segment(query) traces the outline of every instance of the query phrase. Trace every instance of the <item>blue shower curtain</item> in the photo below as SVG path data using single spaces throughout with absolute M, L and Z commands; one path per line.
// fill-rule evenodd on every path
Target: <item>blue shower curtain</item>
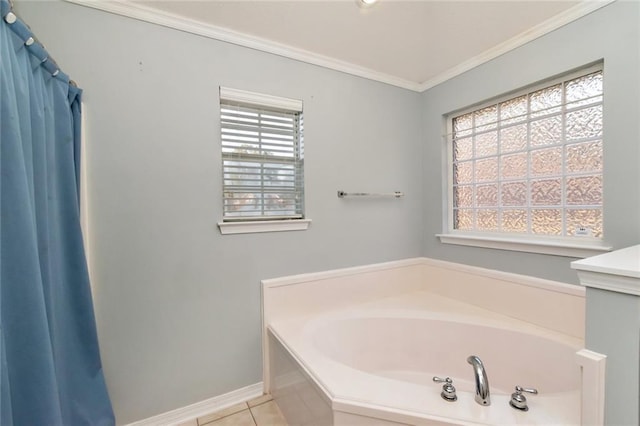
M 90 288 L 79 219 L 78 177 L 79 173 L 80 98 L 81 92 L 57 66 L 21 20 L 15 17 L 7 0 L 0 0 L 0 167 L 0 422 L 1 426 L 44 425 L 113 425 L 115 421 L 102 372 Z

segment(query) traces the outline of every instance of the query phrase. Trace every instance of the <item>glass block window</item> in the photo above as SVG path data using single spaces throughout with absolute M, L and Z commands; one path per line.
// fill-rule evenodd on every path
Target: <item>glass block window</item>
M 304 217 L 304 171 L 303 126 L 302 105 L 300 101 L 252 93 L 233 89 L 221 88 L 220 97 L 221 139 L 223 179 L 223 221 L 230 221 L 299 219 Z
M 600 67 L 568 76 L 479 108 L 450 116 L 449 123 L 451 130 L 452 186 L 451 220 L 453 229 L 459 231 L 503 233 L 563 237 L 584 236 L 598 238 L 603 236 L 603 73 Z

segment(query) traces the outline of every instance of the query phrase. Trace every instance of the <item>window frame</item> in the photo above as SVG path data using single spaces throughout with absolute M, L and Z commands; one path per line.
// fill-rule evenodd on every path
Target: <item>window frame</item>
M 604 242 L 604 237 L 570 236 L 556 236 L 538 235 L 527 233 L 515 233 L 454 229 L 454 197 L 453 118 L 529 94 L 548 87 L 599 71 L 604 72 L 603 62 L 599 62 L 555 76 L 501 95 L 449 113 L 443 116 L 445 132 L 444 141 L 446 155 L 444 159 L 446 170 L 446 177 L 443 208 L 445 207 L 442 233 L 436 235 L 442 243 L 478 247 L 583 258 L 611 250 L 613 248 Z M 563 180 L 567 177 L 563 162 Z M 604 222 L 604 202 L 602 203 L 602 213 Z M 524 152 L 531 153 L 531 146 Z M 528 202 L 527 209 L 533 207 Z M 530 123 L 529 116 L 526 123 Z M 526 179 L 530 179 L 529 172 Z M 562 208 L 567 209 L 563 204 Z
M 278 216 L 273 218 L 266 216 L 251 218 L 225 216 L 225 211 L 223 205 L 222 220 L 218 224 L 221 234 L 235 234 L 303 230 L 307 230 L 312 220 L 305 218 L 304 187 L 304 178 L 302 178 L 302 214 L 289 217 Z M 303 102 L 299 100 L 240 90 L 221 86 L 219 92 L 218 112 L 222 113 L 223 102 L 233 102 L 259 108 L 271 108 L 275 111 L 287 111 L 303 114 Z M 224 159 L 222 137 L 222 125 L 218 134 L 220 139 L 222 178 L 222 199 L 224 204 Z M 300 135 L 300 144 L 304 136 Z M 301 171 L 304 175 L 304 165 Z

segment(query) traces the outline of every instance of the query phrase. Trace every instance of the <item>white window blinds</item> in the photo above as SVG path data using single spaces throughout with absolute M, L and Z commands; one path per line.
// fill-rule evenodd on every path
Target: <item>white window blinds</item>
M 298 101 L 230 89 L 222 88 L 220 92 L 222 157 L 223 165 L 223 221 L 299 219 L 304 217 L 303 152 L 303 136 L 302 103 Z

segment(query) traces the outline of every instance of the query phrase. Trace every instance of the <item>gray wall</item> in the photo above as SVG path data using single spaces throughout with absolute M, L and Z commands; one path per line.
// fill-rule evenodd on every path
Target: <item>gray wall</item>
M 67 72 L 85 89 L 94 295 L 106 379 L 120 425 L 205 399 L 261 381 L 259 279 L 422 255 L 569 282 L 578 281 L 566 258 L 440 244 L 434 235 L 443 229 L 443 114 L 458 109 L 603 58 L 605 62 L 605 230 L 607 242 L 619 248 L 640 242 L 640 115 L 638 3 L 618 2 L 432 89 L 422 95 L 302 63 L 66 3 L 22 1 L 15 7 Z M 298 232 L 220 236 L 215 223 L 221 219 L 221 181 L 217 90 L 219 85 L 301 99 L 305 106 L 305 131 L 307 214 L 314 221 L 308 231 Z M 406 197 L 400 200 L 338 200 L 337 189 L 372 191 L 404 190 Z
M 74 5 L 57 2 L 18 2 L 16 9 L 66 71 L 83 87 L 86 110 L 94 296 L 104 370 L 119 425 L 191 404 L 261 381 L 260 279 L 421 256 L 422 218 L 421 151 L 420 94 L 299 62 Z M 219 85 L 304 100 L 305 118 L 306 215 L 314 221 L 308 231 L 221 236 L 215 223 L 221 219 L 221 160 L 219 136 Z M 335 194 L 338 189 L 357 191 L 405 191 L 404 199 L 362 200 L 339 200 Z
M 577 274 L 569 268 L 570 258 L 441 244 L 435 234 L 442 232 L 444 212 L 441 201 L 445 187 L 443 161 L 445 141 L 442 136 L 445 132 L 443 115 L 604 58 L 604 223 L 605 241 L 617 249 L 636 244 L 640 241 L 640 68 L 640 2 L 619 1 L 433 88 L 423 94 L 423 122 L 426 130 L 424 165 L 425 193 L 424 216 L 425 223 L 424 252 L 425 256 L 577 284 Z
M 629 294 L 625 294 L 594 288 L 587 288 L 586 323 L 587 330 L 586 345 L 588 349 L 607 355 L 606 365 L 605 410 L 605 425 L 632 426 L 640 424 L 640 297 Z

